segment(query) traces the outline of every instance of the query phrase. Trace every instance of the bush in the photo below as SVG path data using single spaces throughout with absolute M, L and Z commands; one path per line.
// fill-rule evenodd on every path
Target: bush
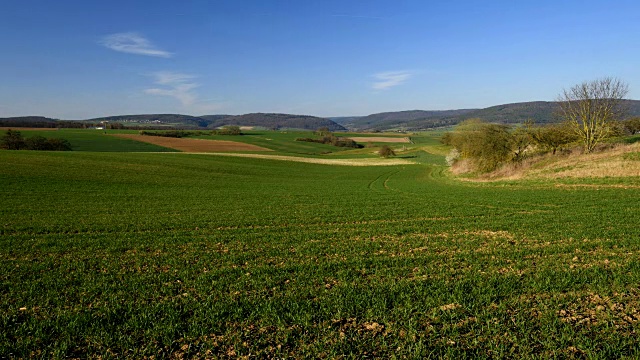
M 5 134 L 2 139 L 0 145 L 1 149 L 14 150 L 20 150 L 26 148 L 26 144 L 24 139 L 20 132 L 13 130 L 9 129 Z
M 328 135 L 323 137 L 322 139 L 304 138 L 296 138 L 296 141 L 313 142 L 315 143 L 328 144 L 338 147 L 360 148 L 364 147 L 361 145 L 356 143 L 354 140 L 350 139 L 336 137 L 332 135 Z
M 0 148 L 10 150 L 29 150 L 52 151 L 66 151 L 71 150 L 71 145 L 67 140 L 58 138 L 50 138 L 48 139 L 41 136 L 34 136 L 30 138 L 24 139 L 20 132 L 11 130 L 8 130 L 0 143 Z
M 509 162 L 520 162 L 523 158 L 531 143 L 531 137 L 528 125 L 512 130 L 508 125 L 485 123 L 478 119 L 469 119 L 459 124 L 453 132 L 445 133 L 441 139 L 443 143 L 454 147 L 459 153 L 459 158 L 467 158 L 476 171 L 485 172 L 493 171 L 502 164 Z M 453 156 L 450 161 L 455 162 Z
M 189 133 L 184 131 L 178 130 L 172 130 L 168 131 L 158 132 L 146 131 L 144 130 L 139 132 L 140 135 L 165 137 L 180 138 L 185 137 L 189 135 Z
M 621 124 L 625 127 L 624 128 L 629 134 L 634 135 L 640 133 L 640 117 L 634 117 L 636 118 L 628 119 Z
M 385 145 L 381 147 L 381 148 L 378 152 L 378 153 L 381 157 L 386 158 L 393 156 L 396 156 L 394 150 L 387 145 Z
M 314 132 L 316 135 L 323 136 L 332 135 L 328 127 L 322 127 L 320 128 L 319 128 Z
M 535 128 L 532 132 L 532 136 L 535 143 L 544 148 L 552 151 L 552 154 L 556 154 L 557 150 L 561 149 L 569 144 L 578 140 L 578 137 L 569 124 L 565 123 L 561 123 L 563 124 L 549 125 L 543 127 Z
M 56 138 L 51 138 L 49 139 L 48 140 L 48 145 L 50 147 L 46 150 L 57 151 L 67 151 L 72 150 L 71 145 L 66 139 Z
M 452 166 L 460 157 L 460 153 L 456 148 L 452 149 L 446 157 L 445 160 L 449 166 Z
M 231 136 L 243 135 L 239 126 L 231 125 L 228 126 L 226 126 L 221 129 L 217 130 L 214 130 L 210 133 L 213 135 L 233 135 Z
M 49 147 L 49 141 L 45 138 L 41 136 L 34 136 L 25 140 L 25 148 L 27 148 L 31 150 L 50 150 Z

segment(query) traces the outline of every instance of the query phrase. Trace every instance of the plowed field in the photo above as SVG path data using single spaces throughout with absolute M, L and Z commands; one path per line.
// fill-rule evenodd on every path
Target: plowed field
M 178 150 L 185 152 L 195 152 L 199 153 L 208 152 L 244 151 L 273 151 L 263 147 L 239 142 L 219 140 L 191 139 L 151 136 L 149 136 L 130 134 L 114 134 L 113 136 L 135 140 Z

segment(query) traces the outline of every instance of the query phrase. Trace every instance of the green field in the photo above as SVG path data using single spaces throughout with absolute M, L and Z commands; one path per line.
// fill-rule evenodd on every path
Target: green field
M 185 154 L 142 153 L 128 142 L 117 152 L 80 151 L 64 152 L 0 151 L 0 358 L 218 358 L 248 356 L 262 358 L 638 358 L 640 350 L 637 333 L 640 319 L 640 184 L 638 179 L 471 183 L 453 179 L 446 173 L 442 156 L 424 151 L 441 147 L 431 134 L 413 135 L 416 165 L 369 167 L 332 166 L 269 160 Z M 318 149 L 286 148 L 290 134 L 264 133 L 246 141 L 275 143 L 280 153 L 319 155 Z
M 110 136 L 110 134 L 121 133 L 137 133 L 137 131 L 108 130 L 106 131 L 91 129 L 59 129 L 54 131 L 48 130 L 23 130 L 17 129 L 26 139 L 33 136 L 42 136 L 46 138 L 62 138 L 68 140 L 71 145 L 73 151 L 113 152 L 174 152 L 175 150 L 151 144 Z

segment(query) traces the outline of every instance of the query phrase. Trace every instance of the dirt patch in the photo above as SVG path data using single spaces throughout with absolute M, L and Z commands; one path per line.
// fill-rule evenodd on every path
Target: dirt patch
M 386 143 L 410 143 L 410 139 L 407 137 L 351 137 L 347 139 L 349 139 L 353 140 L 357 142 L 376 142 L 381 143 L 379 142 Z
M 375 158 L 353 159 L 330 159 L 308 158 L 289 156 L 274 155 L 252 154 L 224 153 L 209 153 L 212 155 L 256 158 L 273 160 L 290 161 L 308 163 L 329 165 L 352 166 L 388 166 L 413 164 L 415 163 L 402 159 L 381 159 Z
M 586 296 L 579 297 L 572 302 L 563 306 L 564 307 L 556 312 L 561 321 L 576 326 L 592 326 L 603 323 L 616 328 L 634 328 L 640 321 L 640 312 L 638 311 L 639 299 L 639 295 L 636 290 L 629 293 L 617 293 L 607 296 L 603 296 L 591 293 Z
M 27 127 L 0 127 L 0 130 L 4 131 L 5 130 L 27 131 L 56 131 L 60 129 L 56 128 L 47 128 Z
M 189 139 L 153 136 L 149 136 L 130 134 L 113 134 L 113 136 L 135 140 L 174 149 L 185 152 L 192 153 L 207 153 L 231 151 L 273 151 L 270 149 L 240 142 L 221 140 Z

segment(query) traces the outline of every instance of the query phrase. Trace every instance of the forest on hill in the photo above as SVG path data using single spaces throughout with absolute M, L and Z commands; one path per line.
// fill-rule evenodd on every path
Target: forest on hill
M 105 122 L 126 128 L 213 129 L 229 125 L 261 127 L 268 129 L 293 129 L 314 130 L 325 127 L 332 131 L 375 131 L 396 130 L 415 131 L 452 126 L 469 119 L 479 119 L 487 122 L 505 124 L 518 124 L 530 120 L 538 124 L 556 123 L 560 121 L 556 116 L 557 102 L 533 101 L 498 105 L 480 109 L 432 110 L 417 110 L 386 112 L 362 116 L 354 116 L 325 118 L 307 115 L 271 113 L 253 113 L 241 115 L 230 115 L 220 114 L 197 116 L 177 114 L 151 114 L 110 116 L 83 120 L 61 120 L 38 116 L 0 118 L 0 127 L 41 127 L 45 128 L 66 127 L 88 127 L 99 126 Z M 624 100 L 629 118 L 640 116 L 640 100 Z
M 389 130 L 393 129 L 412 130 L 419 130 L 450 126 L 458 124 L 468 119 L 477 118 L 486 122 L 506 124 L 516 124 L 531 120 L 536 123 L 541 124 L 555 123 L 560 121 L 555 115 L 557 102 L 535 101 L 528 102 L 505 104 L 493 106 L 482 109 L 466 109 L 442 111 L 423 111 L 419 110 L 390 112 L 369 115 L 363 117 L 335 118 L 337 122 L 352 130 Z M 624 100 L 625 105 L 628 109 L 628 117 L 634 117 L 640 116 L 640 100 Z

